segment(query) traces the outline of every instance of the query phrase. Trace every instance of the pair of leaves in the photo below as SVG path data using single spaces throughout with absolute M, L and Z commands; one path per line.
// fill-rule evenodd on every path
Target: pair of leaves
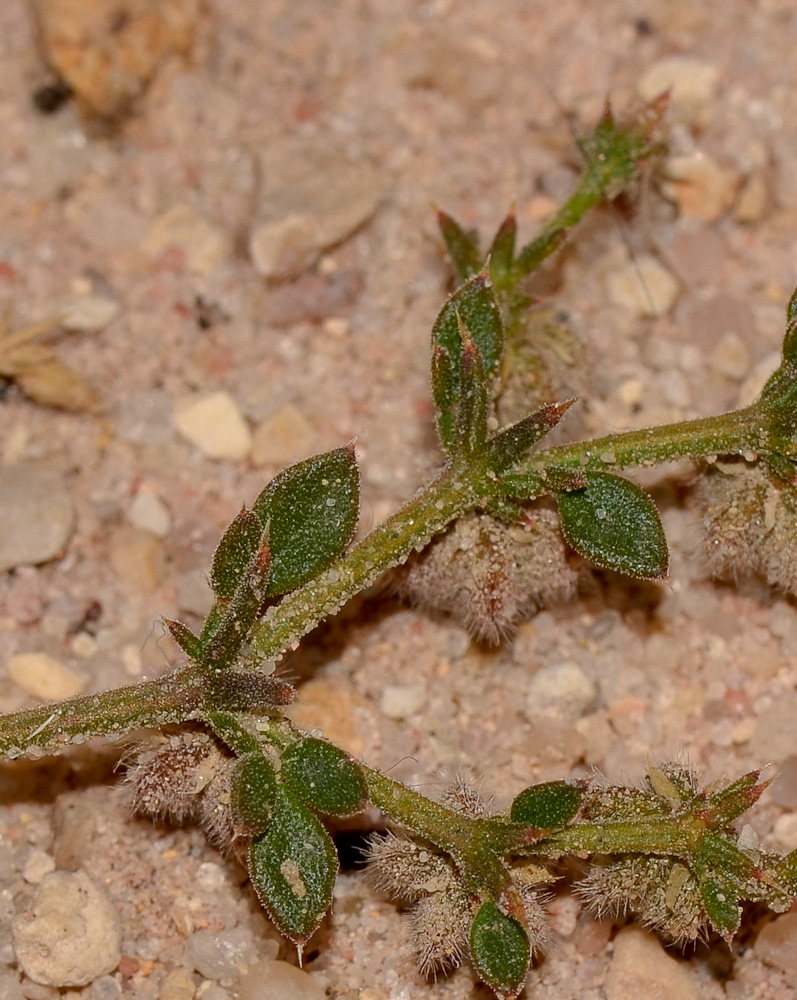
M 367 788 L 360 766 L 338 747 L 316 737 L 308 737 L 289 747 L 282 755 L 279 779 L 263 755 L 250 755 L 237 765 L 232 794 L 234 815 L 250 833 L 256 834 L 249 851 L 249 875 L 258 896 L 280 931 L 300 946 L 312 935 L 330 906 L 338 865 L 337 853 L 329 835 L 314 812 L 338 816 L 350 815 L 365 808 Z
M 176 640 L 189 656 L 218 670 L 230 667 L 260 614 L 265 600 L 298 588 L 324 570 L 346 547 L 354 534 L 359 508 L 359 474 L 352 445 L 319 455 L 289 467 L 272 480 L 259 495 L 251 510 L 243 508 L 226 530 L 214 554 L 210 582 L 217 599 L 200 636 L 194 636 L 183 624 L 166 622 Z

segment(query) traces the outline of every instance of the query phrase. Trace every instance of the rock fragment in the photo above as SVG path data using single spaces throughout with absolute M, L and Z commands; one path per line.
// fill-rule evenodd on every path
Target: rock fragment
M 661 59 L 651 65 L 643 75 L 638 84 L 638 92 L 644 100 L 649 101 L 665 90 L 669 90 L 672 113 L 675 118 L 690 125 L 701 126 L 707 124 L 717 93 L 719 81 L 719 70 L 713 65 L 697 58 L 685 56 L 670 56 Z
M 797 912 L 790 912 L 782 915 L 764 926 L 756 941 L 754 948 L 755 954 L 765 963 L 787 974 L 797 975 Z
M 251 448 L 251 433 L 234 399 L 223 390 L 189 400 L 178 407 L 175 416 L 175 424 L 179 433 L 207 457 L 220 460 L 240 461 L 248 455 Z
M 85 684 L 84 680 L 54 657 L 41 652 L 18 653 L 9 659 L 7 668 L 9 676 L 15 684 L 29 695 L 45 701 L 55 701 L 73 697 L 82 691 Z
M 224 232 L 187 204 L 180 203 L 174 205 L 155 219 L 143 243 L 143 249 L 155 257 L 170 248 L 176 248 L 184 254 L 187 265 L 190 270 L 202 275 L 210 274 L 231 251 L 230 240 Z
M 279 961 L 262 961 L 255 963 L 239 981 L 237 997 L 241 1000 L 324 1000 L 327 994 L 325 990 L 311 974 L 285 962 Z
M 121 957 L 121 924 L 112 900 L 104 888 L 98 885 L 83 871 L 71 873 L 57 871 L 45 876 L 38 886 L 28 910 L 16 917 L 12 925 L 13 948 L 18 962 L 26 975 L 36 983 L 60 988 L 84 986 L 116 969 Z
M 284 466 L 308 457 L 312 454 L 316 435 L 312 427 L 298 409 L 291 405 L 286 405 L 269 416 L 258 426 L 253 435 L 252 460 L 255 465 L 273 465 Z
M 688 966 L 668 955 L 657 937 L 636 925 L 631 925 L 621 930 L 615 939 L 613 957 L 604 985 L 606 1000 L 638 1000 L 643 997 L 648 1000 L 699 1000 L 700 994 L 699 987 Z
M 143 91 L 163 61 L 171 55 L 185 53 L 190 49 L 201 12 L 201 0 L 58 0 L 38 0 L 36 5 L 41 39 L 47 58 L 60 77 L 74 92 L 85 109 L 94 114 L 111 118 L 126 112 L 131 104 Z
M 564 663 L 545 665 L 532 676 L 528 686 L 525 707 L 526 715 L 531 719 L 543 716 L 555 716 L 576 718 L 584 714 L 593 705 L 598 693 L 598 687 L 577 663 L 568 661 Z
M 693 155 L 669 157 L 663 166 L 666 179 L 662 185 L 663 194 L 676 204 L 681 214 L 708 222 L 716 221 L 731 207 L 736 196 L 739 180 L 735 171 L 723 166 L 708 154 L 699 152 Z
M 336 136 L 323 135 L 315 137 L 293 137 L 271 144 L 261 157 L 262 182 L 256 223 L 250 235 L 250 252 L 258 273 L 275 280 L 295 278 L 313 264 L 324 250 L 344 241 L 371 218 L 378 208 L 384 189 L 383 181 L 378 172 L 363 160 L 353 160 Z
M 62 552 L 72 532 L 75 518 L 74 506 L 66 488 L 66 483 L 56 469 L 45 463 L 33 462 L 21 462 L 3 468 L 0 477 L 0 572 L 22 565 L 43 563 L 55 558 Z
M 626 309 L 638 317 L 660 317 L 666 315 L 673 305 L 678 293 L 678 285 L 672 275 L 651 255 L 639 255 L 635 261 L 630 261 L 609 273 L 607 279 L 609 297 L 614 304 Z

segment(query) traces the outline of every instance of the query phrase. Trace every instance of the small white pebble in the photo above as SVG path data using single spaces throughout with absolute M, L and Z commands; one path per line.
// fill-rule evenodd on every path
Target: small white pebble
M 228 393 L 220 391 L 210 395 L 187 401 L 178 407 L 175 417 L 175 424 L 179 433 L 209 458 L 239 461 L 247 456 L 251 448 L 251 433 L 236 403 Z
M 382 713 L 389 718 L 399 720 L 417 713 L 422 709 L 427 699 L 427 688 L 425 684 L 392 685 L 387 685 L 383 691 L 380 705 Z
M 169 510 L 161 498 L 150 489 L 143 488 L 134 496 L 127 510 L 127 518 L 131 524 L 162 538 L 168 535 L 172 527 L 172 517 Z
M 38 849 L 35 849 L 28 858 L 22 871 L 23 878 L 30 884 L 38 885 L 46 875 L 54 871 L 56 867 L 54 858 L 46 852 Z
M 525 714 L 532 720 L 544 716 L 562 716 L 576 718 L 584 714 L 592 705 L 598 694 L 597 685 L 576 662 L 568 662 L 546 665 L 532 675 L 528 686 L 525 704 Z
M 664 175 L 667 179 L 662 185 L 663 194 L 676 204 L 681 214 L 705 221 L 716 221 L 729 209 L 735 198 L 738 186 L 738 177 L 735 171 L 721 165 L 713 158 L 702 152 L 689 156 L 675 156 L 668 158 L 664 166 Z
M 81 692 L 85 685 L 85 681 L 75 673 L 53 657 L 39 652 L 14 654 L 9 660 L 7 668 L 9 676 L 14 683 L 29 695 L 44 700 L 60 700 L 72 697 Z
M 669 272 L 652 256 L 644 254 L 609 273 L 607 277 L 608 294 L 613 303 L 640 317 L 660 317 L 666 315 L 674 303 L 678 293 L 678 284 Z

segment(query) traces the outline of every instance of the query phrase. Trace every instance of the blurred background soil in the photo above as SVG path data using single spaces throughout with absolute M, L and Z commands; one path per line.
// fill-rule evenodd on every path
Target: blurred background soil
M 0 8 L 0 300 L 8 310 L 0 357 L 0 710 L 125 683 L 163 671 L 177 659 L 160 617 L 197 623 L 210 605 L 205 573 L 221 528 L 283 465 L 356 438 L 363 477 L 363 531 L 398 507 L 438 464 L 428 383 L 428 331 L 451 285 L 431 206 L 438 205 L 488 237 L 513 204 L 526 239 L 569 190 L 582 166 L 577 139 L 601 114 L 607 95 L 618 110 L 671 86 L 670 151 L 619 210 L 595 212 L 538 282 L 538 292 L 569 317 L 590 362 L 585 398 L 564 433 L 596 434 L 718 412 L 749 401 L 777 363 L 785 306 L 797 278 L 797 15 L 791 0 L 553 2 L 412 0 L 211 0 L 7 1 Z M 597 573 L 576 601 L 540 613 L 497 650 L 478 646 L 454 623 L 376 596 L 360 599 L 308 641 L 289 667 L 302 683 L 296 719 L 431 795 L 460 767 L 473 767 L 500 808 L 531 781 L 601 771 L 612 778 L 640 779 L 648 759 L 686 758 L 711 781 L 771 762 L 779 774 L 749 822 L 766 847 L 797 848 L 797 613 L 794 602 L 754 579 L 712 582 L 701 548 L 691 465 L 678 463 L 640 477 L 659 502 L 673 552 L 669 582 L 648 586 Z M 242 870 L 207 846 L 200 834 L 131 819 L 112 772 L 119 748 L 74 748 L 59 761 L 6 764 L 0 779 L 0 991 L 11 999 L 155 997 L 171 1000 L 289 997 L 255 961 L 292 956 L 255 904 Z M 676 959 L 651 938 L 590 917 L 564 891 L 553 900 L 553 945 L 526 987 L 529 1000 L 622 1000 L 645 996 L 779 1000 L 797 996 L 797 918 L 750 917 L 734 950 L 712 944 Z M 382 1000 L 486 998 L 467 968 L 436 984 L 417 977 L 400 913 L 365 887 L 349 859 L 330 918 L 311 944 L 295 996 Z M 19 977 L 8 929 L 48 870 L 85 868 L 109 892 L 123 924 L 118 969 L 80 990 L 43 986 Z M 8 336 L 52 317 L 57 323 L 26 352 Z

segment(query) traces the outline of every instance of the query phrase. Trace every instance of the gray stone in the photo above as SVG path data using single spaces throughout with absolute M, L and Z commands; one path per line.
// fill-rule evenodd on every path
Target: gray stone
M 113 902 L 105 889 L 97 884 L 84 872 L 70 873 L 58 871 L 45 876 L 37 888 L 29 909 L 12 922 L 12 937 L 16 958 L 26 975 L 35 982 L 45 986 L 62 987 L 84 986 L 116 969 L 121 957 L 121 925 Z
M 231 981 L 236 978 L 242 964 L 248 965 L 255 961 L 257 952 L 251 933 L 243 927 L 235 927 L 228 930 L 216 931 L 204 928 L 193 933 L 186 941 L 186 957 L 191 966 L 204 977 L 210 980 Z
M 0 572 L 22 565 L 43 563 L 57 557 L 65 547 L 74 527 L 75 511 L 64 480 L 57 470 L 43 462 L 25 462 L 4 467 L 0 471 Z
M 275 280 L 295 277 L 312 265 L 323 251 L 343 241 L 369 220 L 376 212 L 383 193 L 383 181 L 376 170 L 361 160 L 352 160 L 335 136 L 324 135 L 313 137 L 293 137 L 271 144 L 261 155 L 262 183 L 256 222 L 250 237 L 250 252 L 256 269 L 265 276 Z

